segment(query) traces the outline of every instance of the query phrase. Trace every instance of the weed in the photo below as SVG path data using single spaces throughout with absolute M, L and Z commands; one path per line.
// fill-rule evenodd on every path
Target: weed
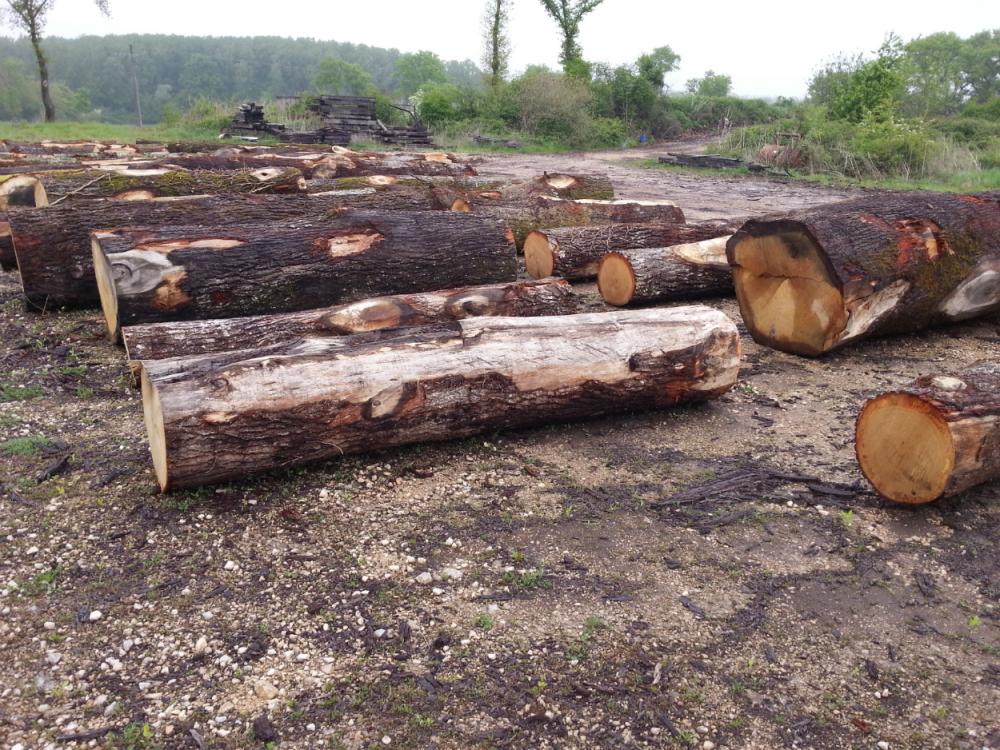
M 502 577 L 503 583 L 516 590 L 527 590 L 537 588 L 551 588 L 552 583 L 546 579 L 544 569 L 534 569 L 521 573 L 514 571 L 505 572 Z
M 542 695 L 547 686 L 547 682 L 544 677 L 539 676 L 535 683 L 531 688 L 530 691 L 533 696 L 537 698 Z
M 76 390 L 76 394 L 78 398 L 83 399 L 88 399 L 94 396 L 95 392 L 94 388 L 83 386 L 79 386 Z
M 848 509 L 839 512 L 838 517 L 839 522 L 846 528 L 850 528 L 852 524 L 854 515 L 852 510 Z
M 981 618 L 977 615 L 971 615 L 968 620 L 968 626 L 972 629 L 979 628 L 982 624 Z
M 132 722 L 125 727 L 115 742 L 115 746 L 124 750 L 157 750 L 160 746 L 156 741 L 152 727 L 147 723 Z
M 512 562 L 517 563 L 522 563 L 525 561 L 525 557 L 522 551 L 517 549 L 512 549 L 510 552 L 510 558 Z
M 38 573 L 26 582 L 21 588 L 22 592 L 29 596 L 38 596 L 50 594 L 56 590 L 56 581 L 58 577 L 63 571 L 62 566 L 60 566 Z
M 51 441 L 44 436 L 39 435 L 37 436 L 30 436 L 12 439 L 0 444 L 0 451 L 9 455 L 28 456 L 32 456 L 36 455 L 46 448 L 52 445 Z
M 475 621 L 475 626 L 484 631 L 484 632 L 488 632 L 494 628 L 494 620 L 487 614 L 480 614 Z
M 38 398 L 44 396 L 44 391 L 42 387 L 38 385 L 18 386 L 8 384 L 4 384 L 0 386 L 0 403 L 6 402 L 23 401 Z

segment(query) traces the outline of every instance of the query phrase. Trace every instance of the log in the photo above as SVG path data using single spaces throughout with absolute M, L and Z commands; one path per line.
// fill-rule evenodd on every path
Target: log
M 671 201 L 632 201 L 566 200 L 544 196 L 537 196 L 526 201 L 508 201 L 484 197 L 480 200 L 470 201 L 464 198 L 455 199 L 450 207 L 452 211 L 464 212 L 493 217 L 504 222 L 512 231 L 518 248 L 522 247 L 527 234 L 533 230 L 559 227 L 614 223 L 684 223 L 683 211 Z
M 195 321 L 167 322 L 123 327 L 122 338 L 129 359 L 135 361 L 194 356 L 208 353 L 252 348 L 284 343 L 307 336 L 342 336 L 378 330 L 419 326 L 477 316 L 520 317 L 562 315 L 581 312 L 584 308 L 582 299 L 573 294 L 567 282 L 555 279 L 542 281 L 525 281 L 499 285 L 476 286 L 422 293 L 371 298 L 350 304 L 281 314 Z
M 671 223 L 631 224 L 614 224 L 532 230 L 526 235 L 523 247 L 527 273 L 537 279 L 554 275 L 573 280 L 585 280 L 595 278 L 600 259 L 613 250 L 670 246 L 704 240 L 731 234 L 739 227 L 723 222 L 708 222 L 696 224 Z
M 766 346 L 808 356 L 817 356 L 863 338 L 919 331 L 928 327 L 978 316 L 1000 309 L 1000 194 L 966 195 L 916 192 L 875 195 L 774 217 L 750 220 L 731 238 L 727 251 L 742 315 L 753 338 Z
M 879 395 L 866 403 L 857 420 L 855 442 L 858 461 L 865 476 L 882 496 L 899 503 L 921 504 L 959 493 L 976 485 L 1000 478 L 1000 361 L 983 362 L 951 375 L 924 376 L 898 390 Z
M 17 268 L 16 256 L 13 245 L 9 220 L 6 212 L 0 212 L 0 270 L 7 271 L 13 270 Z
M 112 341 L 117 339 L 121 326 L 160 321 L 222 318 L 303 310 L 393 293 L 411 293 L 458 286 L 515 281 L 517 269 L 515 253 L 505 228 L 495 220 L 446 212 L 342 211 L 321 219 L 260 223 L 101 230 L 92 233 L 93 260 L 102 306 Z
M 20 271 L 24 296 L 29 310 L 43 310 L 100 307 L 100 299 L 94 274 L 89 233 L 94 229 L 136 226 L 187 225 L 196 217 L 205 224 L 240 224 L 247 226 L 265 217 L 270 220 L 323 216 L 327 212 L 351 205 L 368 205 L 373 195 L 342 194 L 334 195 L 300 195 L 278 196 L 253 194 L 156 199 L 144 201 L 90 200 L 71 201 L 44 209 L 23 209 L 9 214 L 11 238 Z M 433 196 L 427 194 L 427 207 L 433 206 Z
M 301 171 L 291 167 L 266 167 L 248 171 L 215 171 L 201 170 L 191 171 L 166 167 L 143 168 L 123 167 L 115 169 L 92 170 L 82 169 L 41 173 L 41 180 L 52 202 L 69 198 L 75 200 L 87 198 L 111 198 L 119 200 L 147 200 L 152 198 L 215 194 L 261 193 L 284 194 L 306 192 L 306 182 Z
M 48 197 L 42 182 L 38 177 L 26 174 L 13 174 L 11 175 L 0 175 L 0 211 L 5 211 L 11 207 L 43 207 L 48 205 Z
M 146 363 L 141 374 L 144 412 L 157 481 L 163 491 L 240 478 L 263 470 L 296 466 L 349 454 L 419 442 L 459 438 L 483 432 L 665 407 L 709 399 L 727 391 L 736 383 L 741 349 L 735 325 L 724 314 L 703 306 L 679 308 L 532 318 L 473 318 L 432 326 L 399 330 L 399 336 L 352 344 L 353 337 L 306 339 L 277 347 Z
M 533 195 L 543 195 L 572 200 L 590 199 L 601 200 L 610 200 L 614 198 L 614 189 L 610 178 L 606 175 L 555 173 L 544 172 L 541 176 L 529 181 L 513 184 L 503 191 L 505 198 L 523 198 Z
M 619 306 L 633 303 L 698 298 L 731 294 L 733 289 L 732 276 L 726 257 L 726 243 L 730 237 L 724 236 L 702 241 L 661 248 L 648 248 L 615 251 L 604 256 L 599 265 L 597 280 L 599 293 L 608 304 Z

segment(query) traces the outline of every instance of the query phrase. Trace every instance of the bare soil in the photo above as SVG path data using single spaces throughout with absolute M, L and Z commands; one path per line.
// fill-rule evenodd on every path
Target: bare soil
M 158 495 L 146 447 L 139 396 L 130 386 L 122 352 L 105 342 L 99 312 L 39 315 L 23 312 L 16 275 L 0 278 L 0 587 L 0 747 L 329 748 L 1000 748 L 1000 485 L 984 486 L 928 507 L 897 508 L 874 496 L 858 471 L 852 450 L 853 421 L 865 398 L 924 373 L 951 370 L 1000 353 L 998 316 L 914 336 L 869 342 L 815 361 L 761 349 L 744 335 L 745 365 L 738 388 L 713 404 L 394 450 L 191 492 Z M 616 152 L 549 157 L 490 157 L 479 171 L 510 174 L 607 169 L 623 197 L 676 199 L 692 219 L 740 216 L 839 199 L 846 193 L 788 181 L 637 168 Z M 734 300 L 708 301 L 739 320 Z

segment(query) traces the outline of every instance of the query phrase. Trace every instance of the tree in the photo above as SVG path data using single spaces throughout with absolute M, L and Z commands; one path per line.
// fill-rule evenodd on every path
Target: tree
M 328 57 L 321 61 L 313 83 L 321 93 L 350 96 L 374 96 L 375 88 L 369 74 L 359 65 L 336 58 Z
M 426 83 L 443 83 L 447 82 L 446 68 L 438 56 L 432 52 L 421 51 L 401 55 L 396 62 L 395 70 L 398 92 L 405 97 L 409 97 L 418 91 Z
M 636 62 L 636 67 L 639 75 L 653 86 L 659 92 L 663 92 L 665 85 L 665 75 L 677 68 L 680 58 L 668 45 L 655 49 L 650 53 L 641 55 Z
M 702 78 L 689 79 L 686 83 L 686 89 L 691 93 L 709 97 L 723 97 L 729 95 L 731 88 L 731 77 L 727 75 L 717 74 L 713 70 L 708 70 Z
M 868 118 L 877 121 L 890 120 L 897 112 L 900 100 L 905 90 L 905 79 L 903 73 L 903 50 L 899 38 L 891 35 L 877 52 L 877 57 L 860 65 L 836 89 L 828 106 L 829 115 L 833 118 L 857 124 Z
M 579 76 L 584 70 L 582 51 L 577 40 L 580 32 L 579 25 L 583 17 L 599 6 L 604 0 L 546 0 L 541 0 L 543 7 L 560 28 L 563 38 L 561 47 L 560 60 L 565 72 Z
M 965 97 L 966 82 L 962 67 L 963 40 L 952 32 L 940 32 L 913 40 L 905 46 L 905 71 L 909 110 L 920 116 L 953 114 L 959 109 Z
M 992 98 L 1000 96 L 1000 28 L 990 31 L 985 31 L 975 34 L 964 41 L 961 53 L 962 67 L 968 96 L 973 100 L 979 102 L 986 102 Z
M 6 0 L 9 15 L 12 25 L 28 34 L 35 56 L 39 72 L 41 95 L 46 122 L 55 121 L 55 108 L 51 95 L 47 60 L 41 44 L 41 39 L 47 16 L 55 0 Z M 109 0 L 94 0 L 104 16 L 109 14 L 108 4 Z
M 508 71 L 511 46 L 508 30 L 509 12 L 512 0 L 488 0 L 483 19 L 483 34 L 485 47 L 483 58 L 483 62 L 491 87 L 495 89 L 504 79 Z

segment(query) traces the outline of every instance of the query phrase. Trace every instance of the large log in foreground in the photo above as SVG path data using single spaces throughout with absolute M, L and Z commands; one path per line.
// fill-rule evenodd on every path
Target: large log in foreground
M 95 229 L 136 226 L 187 225 L 196 219 L 206 225 L 250 225 L 256 222 L 304 217 L 315 218 L 349 205 L 419 209 L 435 207 L 435 199 L 430 189 L 409 191 L 403 196 L 373 191 L 340 191 L 336 194 L 275 196 L 252 194 L 156 199 L 145 201 L 94 200 L 69 202 L 44 209 L 23 209 L 9 214 L 10 243 L 16 254 L 26 303 L 30 310 L 100 307 L 100 299 L 93 268 L 90 232 Z M 3 227 L 0 223 L 0 248 L 4 246 Z
M 862 471 L 878 492 L 892 501 L 914 504 L 924 503 L 957 493 L 979 484 L 1000 478 L 1000 362 L 981 363 L 953 375 L 925 376 L 899 390 L 879 395 L 864 406 L 857 423 L 855 445 Z
M 159 321 L 221 318 L 302 310 L 392 293 L 409 293 L 466 285 L 515 281 L 517 265 L 508 231 L 496 220 L 451 212 L 343 211 L 322 219 L 263 223 L 137 228 L 97 231 L 92 234 L 93 261 L 103 309 L 111 338 L 116 339 L 121 326 Z
M 293 466 L 359 452 L 418 442 L 459 438 L 482 432 L 664 407 L 712 398 L 729 390 L 736 381 L 741 355 L 736 325 L 723 314 L 704 306 L 535 318 L 471 318 L 453 323 L 400 330 L 398 336 L 353 344 L 343 338 L 304 339 L 282 349 L 251 350 L 224 355 L 145 363 L 142 375 L 144 413 L 156 475 L 162 490 L 241 478 L 258 471 Z
M 724 223 L 707 222 L 698 224 L 668 223 L 631 224 L 610 224 L 533 230 L 526 235 L 523 248 L 527 273 L 535 278 L 542 278 L 554 275 L 573 280 L 584 280 L 596 277 L 600 259 L 609 252 L 626 249 L 664 247 L 710 239 L 730 234 L 738 228 Z
M 971 318 L 1000 309 L 1000 195 L 958 195 L 935 193 L 880 194 L 776 217 L 750 220 L 729 241 L 728 254 L 742 315 L 755 340 L 773 348 L 814 357 L 864 337 L 917 331 L 934 325 Z
M 267 346 L 307 336 L 339 336 L 395 328 L 419 326 L 477 316 L 496 316 L 517 317 L 562 315 L 581 312 L 584 304 L 564 280 L 549 279 L 544 281 L 530 281 L 466 287 L 417 294 L 377 297 L 349 304 L 290 313 L 195 321 L 166 322 L 123 327 L 122 338 L 129 360 L 136 361 L 193 356 L 207 353 Z
M 678 300 L 732 294 L 732 274 L 726 258 L 726 244 L 729 236 L 669 247 L 622 250 L 606 254 L 600 263 L 597 277 L 598 289 L 605 302 L 617 306 L 661 300 Z
M 52 202 L 70 197 L 75 200 L 85 198 L 112 198 L 122 200 L 146 200 L 154 198 L 212 194 L 257 193 L 297 193 L 306 191 L 306 182 L 300 169 L 289 167 L 267 167 L 251 170 L 219 171 L 200 170 L 192 171 L 167 167 L 140 168 L 124 167 L 120 169 L 91 170 L 85 169 L 44 172 L 40 178 Z

